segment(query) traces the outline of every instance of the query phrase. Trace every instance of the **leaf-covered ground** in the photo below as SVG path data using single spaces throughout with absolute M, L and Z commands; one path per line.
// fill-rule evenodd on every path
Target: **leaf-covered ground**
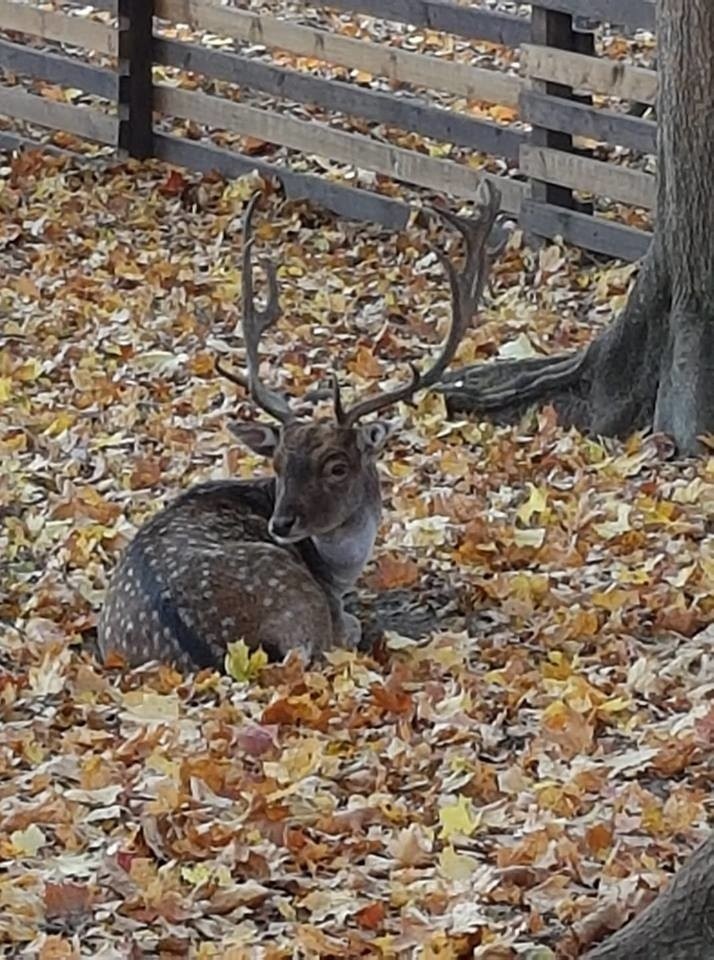
M 426 637 L 388 632 L 371 656 L 336 653 L 307 673 L 295 662 L 268 667 L 245 683 L 208 673 L 188 678 L 162 666 L 125 677 L 97 666 L 92 653 L 95 617 L 112 564 L 138 524 L 189 483 L 264 469 L 229 438 L 228 419 L 252 413 L 242 397 L 213 373 L 213 355 L 238 349 L 240 225 L 253 179 L 227 183 L 150 165 L 80 167 L 30 154 L 0 163 L 0 937 L 3 955 L 54 960 L 73 957 L 377 957 L 454 958 L 573 957 L 649 899 L 703 835 L 710 806 L 714 620 L 714 461 L 675 463 L 664 437 L 606 444 L 561 430 L 548 410 L 512 428 L 445 421 L 438 396 L 397 411 L 404 424 L 382 461 L 386 510 L 379 545 L 363 584 L 370 597 L 406 590 L 414 600 L 436 593 L 453 601 Z M 407 362 L 435 349 L 449 312 L 445 282 L 422 230 L 394 236 L 329 218 L 271 195 L 257 227 L 260 246 L 279 260 L 285 317 L 264 351 L 273 377 L 297 396 L 337 365 L 353 390 L 364 392 L 405 377 Z M 549 351 L 584 342 L 624 302 L 632 267 L 598 267 L 555 245 L 533 253 L 515 236 L 494 271 L 490 300 L 460 352 L 460 362 Z

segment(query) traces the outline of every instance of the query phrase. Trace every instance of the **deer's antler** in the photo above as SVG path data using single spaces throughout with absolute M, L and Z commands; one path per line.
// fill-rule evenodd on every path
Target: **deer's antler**
M 397 389 L 368 397 L 346 410 L 342 406 L 337 380 L 333 377 L 333 390 L 335 417 L 342 426 L 350 427 L 363 417 L 409 398 L 417 391 L 438 383 L 452 360 L 478 306 L 486 283 L 489 261 L 488 238 L 500 207 L 500 193 L 489 181 L 485 180 L 479 186 L 476 197 L 477 210 L 474 217 L 466 219 L 444 210 L 429 207 L 430 211 L 460 233 L 465 243 L 464 265 L 460 271 L 442 250 L 434 249 L 448 276 L 451 290 L 452 314 L 448 333 L 441 350 L 432 366 L 421 374 L 412 364 L 412 380 Z
M 243 229 L 242 274 L 242 321 L 246 352 L 247 377 L 223 366 L 218 358 L 215 362 L 216 369 L 231 381 L 247 389 L 254 403 L 280 422 L 285 423 L 296 418 L 285 395 L 271 389 L 260 380 L 258 347 L 260 339 L 265 330 L 275 323 L 280 315 L 279 295 L 276 268 L 272 260 L 263 257 L 259 262 L 267 275 L 268 285 L 267 303 L 262 310 L 257 308 L 254 301 L 252 255 L 254 240 L 252 233 L 252 218 L 262 191 L 258 190 L 252 196 L 247 207 Z

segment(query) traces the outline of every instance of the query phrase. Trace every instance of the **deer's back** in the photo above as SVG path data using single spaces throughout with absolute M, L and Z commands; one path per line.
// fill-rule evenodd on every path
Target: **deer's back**
M 251 648 L 260 645 L 275 659 L 296 646 L 307 656 L 331 642 L 331 625 L 328 598 L 310 569 L 309 556 L 296 547 L 276 545 L 267 529 L 274 502 L 274 481 L 268 479 L 256 481 L 230 481 L 202 484 L 186 492 L 144 525 L 126 550 L 112 578 L 99 622 L 99 647 L 105 659 L 112 651 L 133 665 L 155 659 L 173 661 L 190 668 L 220 665 L 228 643 L 243 638 Z

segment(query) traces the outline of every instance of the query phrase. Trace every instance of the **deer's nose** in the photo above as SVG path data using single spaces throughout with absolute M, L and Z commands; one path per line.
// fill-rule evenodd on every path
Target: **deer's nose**
M 273 515 L 269 523 L 269 530 L 272 535 L 278 538 L 289 538 L 297 523 L 297 518 L 295 514 L 287 513 L 277 515 Z

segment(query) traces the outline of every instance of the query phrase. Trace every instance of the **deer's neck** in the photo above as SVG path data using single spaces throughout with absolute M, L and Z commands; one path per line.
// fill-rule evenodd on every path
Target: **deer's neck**
M 320 573 L 338 593 L 343 594 L 351 590 L 371 555 L 377 532 L 379 522 L 380 510 L 378 505 L 363 504 L 344 524 L 327 534 L 311 538 L 322 568 Z

